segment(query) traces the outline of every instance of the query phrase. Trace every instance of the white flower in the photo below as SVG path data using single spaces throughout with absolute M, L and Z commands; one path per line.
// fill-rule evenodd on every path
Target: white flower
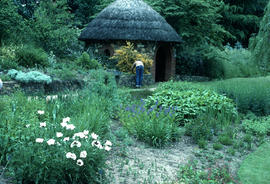
M 52 98 L 52 100 L 54 100 L 58 98 L 58 96 L 57 95 L 53 95 Z
M 87 156 L 87 152 L 85 150 L 80 153 L 80 158 L 86 158 Z
M 28 124 L 27 123 L 26 128 L 29 128 L 30 126 L 30 124 Z
M 68 137 L 66 137 L 62 140 L 65 141 L 69 141 L 70 138 Z
M 78 141 L 73 141 L 70 146 L 72 149 L 75 145 L 77 147 L 81 147 L 81 143 Z
M 36 112 L 40 115 L 43 115 L 45 112 L 41 110 L 39 110 Z
M 79 133 L 75 133 L 73 137 L 74 140 L 76 137 L 85 138 L 85 134 L 82 132 L 77 132 Z
M 75 128 L 76 127 L 72 124 L 68 124 L 67 126 L 66 124 L 66 129 L 69 130 L 74 130 Z
M 47 142 L 48 145 L 54 145 L 55 144 L 55 140 L 53 139 L 49 139 Z
M 46 127 L 46 122 L 41 122 L 40 125 L 40 127 Z
M 95 146 L 100 149 L 103 149 L 103 147 L 100 142 L 100 141 L 95 140 L 92 142 L 92 146 Z
M 62 127 L 66 127 L 68 124 L 65 122 L 61 122 L 63 123 L 60 123 Z
M 36 142 L 39 143 L 43 143 L 44 139 L 42 138 L 36 138 Z
M 63 137 L 63 133 L 59 132 L 57 132 L 56 135 L 58 138 L 61 137 Z
M 27 5 L 25 4 L 20 5 L 23 7 L 24 7 Z
M 103 148 L 107 151 L 110 151 L 111 149 L 111 147 L 109 146 L 105 146 L 105 148 Z
M 51 100 L 51 96 L 47 96 L 46 98 L 46 102 L 50 101 Z
M 73 153 L 69 152 L 66 154 L 66 158 L 70 158 L 74 160 L 76 160 L 76 155 Z
M 94 133 L 91 133 L 91 137 L 94 139 L 97 139 L 98 137 L 98 135 Z
M 112 146 L 112 145 L 111 141 L 108 140 L 105 142 L 105 146 Z
M 80 159 L 77 160 L 77 165 L 79 166 L 83 166 L 84 164 L 82 160 Z
M 88 130 L 84 130 L 83 133 L 84 135 L 88 135 L 89 133 L 89 131 Z
M 69 122 L 70 121 L 70 117 L 65 117 L 67 118 L 63 118 L 62 122 Z

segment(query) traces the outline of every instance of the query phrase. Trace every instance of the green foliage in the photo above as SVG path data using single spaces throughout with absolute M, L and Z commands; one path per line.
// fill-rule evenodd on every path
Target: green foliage
M 11 78 L 16 80 L 17 81 L 24 83 L 29 83 L 33 82 L 38 83 L 44 83 L 48 84 L 52 82 L 52 81 L 51 77 L 42 73 L 37 71 L 23 72 L 12 69 L 13 70 L 9 70 L 7 75 L 11 77 Z
M 18 73 L 15 78 L 15 80 L 16 80 L 23 83 L 28 83 L 33 82 L 40 83 L 44 83 L 48 84 L 52 82 L 52 81 L 51 77 L 40 72 L 36 71 L 31 71 L 26 73 L 22 72 L 18 72 Z
M 200 140 L 210 140 L 212 139 L 214 135 L 218 135 L 220 131 L 222 131 L 225 127 L 229 127 L 236 121 L 234 117 L 229 114 L 224 113 L 223 111 L 219 112 L 218 110 L 208 109 L 207 108 L 207 112 L 201 113 L 194 119 L 190 122 L 185 125 L 185 134 L 191 136 L 195 143 L 199 143 Z
M 153 146 L 158 147 L 163 146 L 169 142 L 176 140 L 179 136 L 179 132 L 178 127 L 174 122 L 175 117 L 173 110 L 161 108 L 157 109 L 154 108 L 148 109 L 144 106 L 144 102 L 140 103 L 142 104 L 136 105 L 134 104 L 123 109 L 119 112 L 120 120 L 130 133 L 134 135 L 139 139 Z
M 204 112 L 209 108 L 213 110 L 220 111 L 227 115 L 235 118 L 237 116 L 237 112 L 234 104 L 232 100 L 222 95 L 220 95 L 214 92 L 209 90 L 191 89 L 192 90 L 181 91 L 167 90 L 157 91 L 151 96 L 146 99 L 146 106 L 151 107 L 158 106 L 156 107 L 162 106 L 166 108 L 175 108 L 176 114 L 176 122 L 181 125 L 183 125 L 191 121 L 199 115 L 199 113 Z
M 270 6 L 270 2 L 269 2 L 266 8 L 264 17 L 263 18 L 260 24 L 260 28 L 259 32 L 257 36 L 251 39 L 249 47 L 251 49 L 252 53 L 252 60 L 258 64 L 260 68 L 265 74 L 269 72 L 270 70 L 269 59 L 270 61 L 270 54 L 269 49 L 270 45 L 269 38 L 270 30 L 268 24 L 269 26 L 269 20 Z
M 100 68 L 100 65 L 96 59 L 91 59 L 89 54 L 87 52 L 83 52 L 81 56 L 76 60 L 76 63 L 84 68 L 89 69 L 96 69 Z
M 22 34 L 23 33 L 24 25 L 22 17 L 18 14 L 17 9 L 13 1 L 7 0 L 3 0 L 1 1 L 0 2 L 0 28 L 1 26 L 0 35 L 0 47 L 2 42 L 3 41 L 7 41 L 20 39 L 21 35 L 20 37 L 17 36 Z
M 31 31 L 29 35 L 36 45 L 40 46 L 47 52 L 53 51 L 56 55 L 62 57 L 66 56 L 71 55 L 73 51 L 81 48 L 78 41 L 79 31 L 71 26 L 74 15 L 70 13 L 67 4 L 66 0 L 54 1 L 50 0 L 48 1 L 41 1 L 39 7 L 35 10 L 34 15 L 35 18 L 28 21 L 28 24 L 32 27 Z
M 219 150 L 223 149 L 223 145 L 219 143 L 214 143 L 213 145 L 213 149 L 218 150 Z
M 37 67 L 45 67 L 49 65 L 48 59 L 48 55 L 47 54 L 43 49 L 34 47 L 35 46 L 28 45 L 26 45 L 16 50 L 16 60 L 19 65 L 22 66 L 30 68 Z
M 91 95 L 86 91 L 84 91 L 75 96 L 67 96 L 46 102 L 44 98 L 29 98 L 23 94 L 17 93 L 10 96 L 1 96 L 0 102 L 5 102 L 0 105 L 5 107 L 0 112 L 0 117 L 2 121 L 0 128 L 0 159 L 1 165 L 9 164 L 8 171 L 13 174 L 12 176 L 17 182 L 38 183 L 101 183 L 104 178 L 104 173 L 106 150 L 98 148 L 99 142 L 93 143 L 93 137 L 89 135 L 93 132 L 103 136 L 98 139 L 104 147 L 105 140 L 108 129 L 109 115 L 106 111 L 107 101 L 104 97 Z M 71 147 L 72 139 L 75 133 L 82 132 L 86 130 L 90 131 L 88 137 L 80 138 L 74 138 L 81 143 L 81 147 Z M 71 121 L 66 124 L 75 124 L 75 130 L 65 128 L 60 123 L 64 121 L 63 117 L 69 116 Z M 73 160 L 66 157 L 67 152 L 76 153 L 77 159 Z M 79 158 L 81 150 L 87 152 L 86 158 Z M 54 138 L 56 144 L 48 145 L 47 141 Z M 45 142 L 41 143 L 36 142 L 36 138 L 43 138 Z M 58 131 L 64 133 L 63 137 L 56 137 Z M 79 167 L 78 159 L 81 159 L 85 164 Z M 45 114 L 37 114 L 38 110 L 44 110 Z M 68 142 L 63 141 L 64 137 L 71 137 Z M 41 127 L 40 122 L 46 122 L 46 127 Z M 83 134 L 87 135 L 88 131 Z
M 204 149 L 206 149 L 207 145 L 208 144 L 206 140 L 202 139 L 200 139 L 199 138 L 198 143 L 199 148 Z
M 250 111 L 258 115 L 266 115 L 270 113 L 270 95 L 268 86 L 269 82 L 269 77 L 259 77 L 257 78 L 238 78 L 221 81 L 213 82 L 213 83 L 208 86 L 210 86 L 220 94 L 224 94 L 228 97 L 234 100 L 237 106 L 239 112 L 246 113 Z
M 258 66 L 251 60 L 251 53 L 249 50 L 241 48 L 233 48 L 229 46 L 226 46 L 226 47 L 222 54 L 223 54 L 226 59 L 227 60 L 223 60 L 222 64 L 224 69 L 224 77 L 222 78 L 226 78 L 246 77 L 250 77 L 256 75 L 260 73 Z
M 14 61 L 16 61 L 16 50 L 20 48 L 20 46 L 14 45 L 5 45 L 1 47 L 0 48 L 0 70 L 1 70 L 17 69 L 18 67 L 18 63 Z
M 216 165 L 218 166 L 212 168 L 208 168 L 207 171 L 204 171 L 200 170 L 194 162 L 191 162 L 181 167 L 180 168 L 178 172 L 178 180 L 177 184 L 186 183 L 203 184 L 207 184 L 212 183 L 210 184 L 229 183 L 236 183 L 227 165 Z
M 226 42 L 230 41 L 228 42 L 234 43 L 235 41 L 239 41 L 244 44 L 245 47 L 247 47 L 250 36 L 254 33 L 258 32 L 259 27 L 259 23 L 264 12 L 264 9 L 268 2 L 268 0 L 259 0 L 261 1 L 253 0 L 244 0 L 246 1 L 238 0 L 224 0 L 225 5 L 222 10 L 221 12 L 222 18 L 220 22 L 226 30 L 230 32 L 233 36 L 231 39 L 226 40 Z
M 256 136 L 264 136 L 270 133 L 270 121 L 269 117 L 264 117 L 266 118 L 249 119 L 243 120 L 242 125 L 243 128 L 246 133 L 250 133 Z
M 229 136 L 225 134 L 224 135 L 220 135 L 218 139 L 221 144 L 226 145 L 228 146 L 233 145 L 233 141 L 232 137 Z

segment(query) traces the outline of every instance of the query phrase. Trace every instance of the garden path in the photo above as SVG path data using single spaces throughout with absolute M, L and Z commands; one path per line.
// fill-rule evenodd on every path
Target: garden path
M 107 162 L 108 166 L 106 173 L 111 183 L 116 184 L 156 183 L 169 182 L 177 178 L 177 172 L 180 166 L 185 165 L 189 160 L 193 159 L 193 151 L 200 148 L 194 145 L 189 137 L 183 136 L 179 142 L 173 143 L 162 148 L 154 148 L 131 137 L 127 136 L 123 138 L 123 135 L 120 135 L 123 130 L 118 122 L 114 121 L 112 124 L 112 132 L 116 139 L 116 143 Z

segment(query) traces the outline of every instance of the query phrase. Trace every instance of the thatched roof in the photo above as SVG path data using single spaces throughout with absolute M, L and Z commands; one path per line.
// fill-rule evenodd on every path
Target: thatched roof
M 129 40 L 150 41 L 173 42 L 181 42 L 181 39 L 174 29 L 166 22 L 166 20 L 142 0 L 117 0 L 111 4 L 99 13 L 95 19 L 91 21 L 88 25 L 82 32 L 78 40 L 86 41 L 109 40 Z

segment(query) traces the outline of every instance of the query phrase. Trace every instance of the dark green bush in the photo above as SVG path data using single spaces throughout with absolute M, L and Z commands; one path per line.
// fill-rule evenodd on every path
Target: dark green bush
M 76 60 L 76 63 L 80 66 L 87 69 L 97 69 L 101 66 L 100 65 L 96 59 L 90 58 L 90 56 L 87 52 L 83 52 L 81 56 Z
M 8 59 L 2 58 L 0 56 L 0 70 L 3 70 L 16 69 L 18 68 L 18 64 L 14 61 Z
M 45 67 L 49 66 L 48 55 L 43 49 L 28 45 L 25 45 L 17 50 L 16 53 L 16 57 L 17 63 L 21 66 L 28 67 L 26 68 L 41 67 Z
M 197 117 L 199 113 L 204 112 L 208 109 L 216 110 L 216 112 L 222 111 L 226 116 L 231 116 L 233 120 L 237 115 L 237 111 L 234 104 L 232 100 L 222 95 L 220 95 L 213 91 L 207 90 L 194 89 L 192 90 L 181 91 L 171 90 L 164 90 L 155 92 L 152 96 L 150 96 L 146 99 L 146 103 L 147 107 L 162 106 L 166 108 L 174 108 L 176 112 L 176 120 L 179 125 L 183 125 L 189 122 L 193 119 Z
M 229 146 L 229 145 L 233 145 L 233 141 L 232 137 L 230 137 L 227 135 L 220 135 L 218 139 L 221 144 Z
M 213 145 L 213 149 L 217 150 L 221 150 L 223 147 L 223 145 L 219 143 L 214 143 Z

